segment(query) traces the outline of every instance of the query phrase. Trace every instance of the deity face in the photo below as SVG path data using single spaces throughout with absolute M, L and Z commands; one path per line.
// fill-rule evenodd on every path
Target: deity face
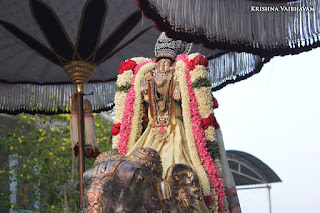
M 162 59 L 157 62 L 157 67 L 158 67 L 157 71 L 160 72 L 168 71 L 170 68 L 171 64 L 171 60 L 169 59 Z

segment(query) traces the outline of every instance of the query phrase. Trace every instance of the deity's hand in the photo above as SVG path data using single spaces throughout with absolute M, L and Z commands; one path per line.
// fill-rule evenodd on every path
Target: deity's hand
M 143 100 L 148 103 L 149 103 L 149 96 L 150 95 L 146 94 L 143 96 Z

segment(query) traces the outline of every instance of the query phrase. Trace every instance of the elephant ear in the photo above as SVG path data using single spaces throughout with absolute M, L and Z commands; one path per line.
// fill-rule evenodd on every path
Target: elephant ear
M 163 197 L 168 204 L 177 210 L 178 208 L 180 212 L 201 212 L 200 209 L 199 200 L 203 200 L 201 190 L 199 179 L 197 175 L 194 170 L 190 167 L 184 164 L 175 164 L 168 168 L 166 175 L 166 178 L 162 181 L 161 185 L 162 193 Z

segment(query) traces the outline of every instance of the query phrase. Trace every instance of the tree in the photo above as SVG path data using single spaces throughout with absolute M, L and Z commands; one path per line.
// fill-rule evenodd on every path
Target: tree
M 78 168 L 78 159 L 73 157 L 73 151 L 71 146 L 69 122 L 70 118 L 70 114 L 64 114 L 52 116 L 37 116 L 21 114 L 18 118 L 17 125 L 9 131 L 8 135 L 0 140 L 0 146 L 6 153 L 18 155 L 18 163 L 16 171 L 13 167 L 9 167 L 8 161 L 0 165 L 0 181 L 7 181 L 16 174 L 18 185 L 18 200 L 16 205 L 10 203 L 10 194 L 4 190 L 0 191 L 0 211 L 2 212 L 8 208 L 17 209 L 33 209 L 33 203 L 39 199 L 39 212 L 76 212 L 79 206 L 79 193 L 78 188 L 79 180 L 77 168 Z M 111 150 L 111 136 L 110 132 L 113 124 L 109 121 L 103 118 L 101 114 L 95 114 L 97 140 L 99 145 L 99 152 Z M 86 159 L 86 168 L 90 168 L 93 164 L 95 159 Z

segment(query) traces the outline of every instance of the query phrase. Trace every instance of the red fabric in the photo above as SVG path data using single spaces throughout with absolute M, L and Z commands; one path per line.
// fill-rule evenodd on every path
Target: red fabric
M 217 129 L 220 128 L 220 127 L 217 121 L 216 120 L 215 116 L 213 114 L 209 114 L 211 115 L 207 118 L 202 119 L 202 126 L 205 131 L 209 126 L 214 126 L 216 130 Z
M 89 145 L 85 145 L 86 150 L 85 155 L 88 158 L 96 158 L 100 153 L 98 149 L 94 149 Z M 74 148 L 74 155 L 76 158 L 79 154 L 79 147 L 78 143 L 77 143 Z
M 212 95 L 213 105 L 214 110 L 215 109 L 219 107 L 217 99 L 213 96 Z
M 134 69 L 136 66 L 137 65 L 135 61 L 131 60 L 127 60 L 127 61 L 122 62 L 120 66 L 119 73 L 120 74 L 122 74 L 124 71 L 129 70 L 133 70 L 134 72 Z
M 93 149 L 91 146 L 87 145 L 86 146 L 87 150 L 86 155 L 87 158 L 96 158 L 100 153 L 98 149 Z
M 208 60 L 201 55 L 199 55 L 197 56 L 193 59 L 188 62 L 188 67 L 190 70 L 194 70 L 197 64 L 198 65 L 202 65 L 206 67 L 208 66 Z
M 115 136 L 119 134 L 120 130 L 121 123 L 116 123 L 118 124 L 114 124 L 114 128 L 112 128 L 111 133 L 114 137 Z
M 209 114 L 211 115 L 207 118 L 202 119 L 202 126 L 205 131 L 209 126 L 213 126 L 213 114 Z
M 208 196 L 203 196 L 204 200 L 205 203 L 208 208 L 211 204 L 212 200 L 212 195 L 206 195 Z

